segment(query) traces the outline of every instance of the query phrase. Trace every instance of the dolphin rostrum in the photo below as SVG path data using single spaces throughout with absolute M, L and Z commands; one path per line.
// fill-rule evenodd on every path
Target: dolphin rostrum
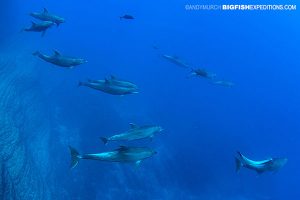
M 57 50 L 54 50 L 54 55 L 50 56 L 46 55 L 43 54 L 38 51 L 32 54 L 36 56 L 37 56 L 47 62 L 54 64 L 58 66 L 72 68 L 75 66 L 85 63 L 87 63 L 88 62 L 84 59 L 80 58 L 76 58 L 64 56 L 60 54 Z
M 30 13 L 30 17 L 31 16 L 37 19 L 44 21 L 50 21 L 54 23 L 58 26 L 62 23 L 66 22 L 65 21 L 65 19 L 56 15 L 49 13 L 47 9 L 45 7 L 43 11 L 44 12 L 34 12 Z
M 69 147 L 71 155 L 71 168 L 75 168 L 79 161 L 79 160 L 83 159 L 94 160 L 104 161 L 111 162 L 132 163 L 134 163 L 138 166 L 144 159 L 152 157 L 153 155 L 157 153 L 157 152 L 152 149 L 144 147 L 134 147 L 120 146 L 120 147 L 116 149 L 111 151 L 93 154 L 79 154 L 77 150 L 70 146 Z
M 235 157 L 236 165 L 236 171 L 239 172 L 240 168 L 243 167 L 256 171 L 259 175 L 260 174 L 267 171 L 271 171 L 276 172 L 280 169 L 286 164 L 288 159 L 286 158 L 270 158 L 265 160 L 257 161 L 251 160 L 249 159 L 239 152 L 237 152 L 237 156 Z
M 159 126 L 138 126 L 132 123 L 130 123 L 130 129 L 127 131 L 123 133 L 111 136 L 107 138 L 105 137 L 101 137 L 101 140 L 106 144 L 110 141 L 129 141 L 147 138 L 153 138 L 155 134 L 160 132 L 164 130 Z

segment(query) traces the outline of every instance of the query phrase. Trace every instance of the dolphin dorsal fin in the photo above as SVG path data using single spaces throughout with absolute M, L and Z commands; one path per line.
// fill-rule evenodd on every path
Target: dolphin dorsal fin
M 139 128 L 137 127 L 139 126 L 133 123 L 129 123 L 131 129 Z
M 56 56 L 60 56 L 61 55 L 59 51 L 57 50 L 53 50 L 55 55 Z
M 109 77 L 114 80 L 116 79 L 116 77 L 112 75 Z
M 36 23 L 32 21 L 31 20 L 32 26 L 36 26 Z
M 109 81 L 106 77 L 105 79 L 105 83 L 108 84 L 110 83 L 110 79 Z
M 45 12 L 43 13 L 48 13 L 48 11 L 45 7 L 43 11 Z

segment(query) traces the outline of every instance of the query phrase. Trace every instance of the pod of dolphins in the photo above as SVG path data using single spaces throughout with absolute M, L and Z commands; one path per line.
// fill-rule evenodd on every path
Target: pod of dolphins
M 142 161 L 155 155 L 157 152 L 153 149 L 146 147 L 138 147 L 120 146 L 119 148 L 109 151 L 99 153 L 85 154 L 81 154 L 73 147 L 69 146 L 71 157 L 71 168 L 76 167 L 79 161 L 83 159 L 88 160 L 94 160 L 111 162 L 130 163 L 135 163 L 138 167 Z M 114 76 L 111 76 L 102 80 L 94 80 L 80 81 L 77 86 L 83 86 L 109 94 L 114 95 L 126 95 L 139 93 L 137 85 L 129 81 L 119 79 Z M 143 139 L 152 139 L 155 135 L 163 131 L 163 127 L 156 125 L 147 125 L 139 126 L 130 122 L 130 129 L 124 132 L 106 137 L 104 136 L 100 137 L 105 146 L 108 142 L 118 141 L 131 141 Z M 236 171 L 239 172 L 241 167 L 256 171 L 259 174 L 267 171 L 276 172 L 284 166 L 287 162 L 287 158 L 269 158 L 265 160 L 255 161 L 248 158 L 238 151 L 235 158 L 236 166 Z M 47 9 L 45 9 L 41 12 L 34 12 L 29 14 L 34 18 L 40 20 L 40 22 L 32 22 L 31 27 L 23 29 L 24 31 L 31 32 L 41 32 L 43 37 L 45 35 L 46 31 L 54 25 L 60 26 L 59 25 L 65 22 L 65 19 L 54 14 L 49 13 Z M 234 83 L 228 81 L 216 79 L 216 74 L 209 72 L 204 69 L 195 69 L 175 56 L 165 55 L 162 55 L 162 57 L 172 63 L 183 68 L 191 70 L 190 76 L 196 76 L 205 78 L 211 81 L 212 84 L 228 87 L 234 86 Z M 82 64 L 87 63 L 87 59 L 65 56 L 55 49 L 53 55 L 46 55 L 36 51 L 33 55 L 38 57 L 44 61 L 65 68 L 72 68 Z M 136 18 L 127 14 L 120 17 L 120 19 L 132 20 Z M 159 49 L 156 44 L 153 48 L 157 50 Z

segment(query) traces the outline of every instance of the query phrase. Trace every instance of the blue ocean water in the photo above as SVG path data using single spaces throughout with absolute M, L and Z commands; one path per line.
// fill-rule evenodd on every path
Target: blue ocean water
M 66 0 L 54 1 L 25 1 L 16 0 L 1 3 L 0 22 L 2 26 L 0 33 L 1 48 L 11 52 L 21 52 L 24 57 L 22 68 L 32 70 L 32 76 L 27 78 L 37 86 L 36 95 L 43 97 L 43 102 L 31 101 L 33 105 L 43 103 L 46 110 L 44 116 L 29 115 L 32 127 L 39 127 L 41 118 L 48 121 L 47 129 L 51 133 L 45 140 L 47 145 L 40 148 L 30 148 L 31 155 L 35 155 L 42 151 L 48 152 L 49 156 L 42 157 L 44 161 L 46 187 L 50 188 L 52 199 L 122 199 L 126 200 L 143 199 L 155 200 L 162 199 L 195 199 L 270 200 L 299 199 L 300 195 L 299 187 L 300 173 L 297 167 L 300 163 L 299 152 L 300 83 L 299 56 L 299 11 L 186 11 L 185 4 L 210 4 L 211 2 L 199 0 L 153 1 L 96 1 L 70 1 Z M 68 145 L 74 146 L 81 153 L 95 153 L 116 149 L 119 145 L 140 146 L 148 146 L 157 150 L 158 154 L 142 162 L 138 170 L 131 164 L 121 164 L 84 160 L 80 161 L 77 167 L 70 171 L 70 156 Z M 84 87 L 78 87 L 78 82 L 88 79 L 103 79 L 111 75 L 132 81 L 137 84 L 140 90 L 139 94 L 120 96 L 114 96 Z M 251 158 L 258 160 L 274 157 L 288 157 L 288 163 L 277 173 L 266 173 L 258 175 L 253 171 L 241 169 L 240 173 L 236 174 L 234 157 L 239 150 Z M 129 123 L 142 124 L 158 124 L 165 130 L 151 140 L 127 142 L 114 142 L 104 145 L 99 138 L 124 131 L 129 128 Z M 43 7 L 64 17 L 66 22 L 47 31 L 44 37 L 37 33 L 19 32 L 23 27 L 30 26 L 30 21 L 36 21 L 27 14 L 34 11 L 42 11 Z M 54 49 L 59 50 L 62 54 L 81 57 L 87 59 L 88 63 L 70 69 L 58 68 L 31 55 L 37 50 L 50 55 Z M 199 77 L 189 77 L 190 70 L 179 67 L 163 58 L 164 54 L 176 56 L 196 68 L 204 68 L 216 74 L 218 78 L 234 82 L 234 86 L 229 88 L 211 84 L 209 80 Z M 119 17 L 125 14 L 134 15 L 135 20 L 120 20 Z M 225 1 L 231 5 L 240 1 Z M 213 4 L 222 4 L 226 2 L 217 1 Z M 282 4 L 282 0 L 271 3 Z

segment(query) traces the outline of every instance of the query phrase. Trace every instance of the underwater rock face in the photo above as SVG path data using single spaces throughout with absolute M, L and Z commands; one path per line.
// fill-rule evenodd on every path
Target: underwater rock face
M 33 81 L 33 64 L 27 61 L 28 57 L 22 58 L 21 53 L 16 53 L 15 48 L 12 55 L 1 53 L 0 66 L 0 139 L 0 199 L 7 200 L 20 200 L 51 199 L 51 193 L 49 187 L 46 183 L 46 179 L 49 174 L 48 164 L 49 156 L 48 150 L 49 126 L 50 128 L 46 107 L 43 105 L 45 101 L 39 96 L 37 83 Z M 49 186 L 52 183 L 48 182 Z

